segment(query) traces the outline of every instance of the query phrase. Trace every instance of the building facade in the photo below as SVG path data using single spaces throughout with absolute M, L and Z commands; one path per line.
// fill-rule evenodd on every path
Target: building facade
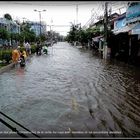
M 112 30 L 114 35 L 111 40 L 113 40 L 114 44 L 112 44 L 112 46 L 111 53 L 113 58 L 116 58 L 124 61 L 128 63 L 139 65 L 140 65 L 140 2 L 132 2 L 128 4 L 128 7 L 125 13 L 121 15 L 117 18 L 115 19 L 114 24 L 114 29 Z
M 95 47 L 95 45 L 98 47 L 96 47 L 101 55 L 102 57 L 106 59 L 106 58 L 111 56 L 109 56 L 110 54 L 110 48 L 105 47 L 104 42 L 105 42 L 105 38 L 103 37 L 105 37 L 103 31 L 104 33 L 104 19 L 103 19 L 101 20 L 100 20 L 92 25 L 91 24 L 91 28 L 97 28 L 101 31 L 99 32 L 103 32 L 101 34 L 97 36 L 92 38 L 92 45 L 93 43 Z M 110 30 L 114 29 L 114 23 L 115 19 L 119 17 L 120 15 L 118 13 L 114 13 L 108 16 L 108 30 Z
M 126 12 L 126 23 L 129 27 L 130 25 L 132 26 L 134 27 L 129 31 L 130 40 L 129 38 L 129 45 L 130 47 L 129 52 L 130 56 L 130 60 L 132 64 L 140 65 L 140 2 L 130 2 Z
M 8 31 L 10 33 L 16 33 L 20 34 L 20 25 L 19 25 L 15 22 L 11 20 L 9 20 L 5 18 L 0 18 L 0 29 L 4 29 Z M 8 40 L 0 38 L 0 46 L 7 45 L 5 46 L 10 45 L 14 44 L 11 42 L 15 42 L 15 40 L 10 40 L 12 39 Z
M 46 33 L 46 24 L 42 22 L 41 21 L 41 25 L 39 22 L 29 22 L 31 26 L 31 30 L 33 30 L 37 37 L 38 36 L 41 34 L 39 33 L 44 34 Z
M 7 30 L 8 32 L 13 33 L 19 33 L 20 35 L 20 24 L 19 26 L 16 22 L 9 20 L 8 20 L 5 18 L 0 18 L 0 28 L 3 28 Z

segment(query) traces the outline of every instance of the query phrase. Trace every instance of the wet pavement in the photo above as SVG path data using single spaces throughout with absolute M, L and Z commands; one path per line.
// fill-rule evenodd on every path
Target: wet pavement
M 113 62 L 106 61 L 96 56 L 90 51 L 76 48 L 64 42 L 60 42 L 49 48 L 48 55 L 33 56 L 29 59 L 25 68 L 16 67 L 0 75 L 0 107 L 1 111 L 9 116 L 32 131 L 43 137 L 116 137 L 139 137 L 140 135 L 140 69 L 132 66 L 129 66 L 123 63 L 112 61 Z M 3 124 L 0 124 L 0 136 L 10 136 L 14 137 L 14 135 L 2 134 L 3 131 L 12 131 Z M 12 125 L 22 131 L 23 129 L 17 126 L 1 115 L 1 117 Z

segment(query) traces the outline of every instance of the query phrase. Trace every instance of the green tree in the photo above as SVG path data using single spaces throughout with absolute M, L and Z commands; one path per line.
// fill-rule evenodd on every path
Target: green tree
M 6 29 L 2 28 L 0 28 L 0 38 L 3 39 L 9 40 L 10 38 L 10 34 Z
M 26 22 L 27 23 L 22 23 L 21 26 L 21 31 L 20 35 L 19 39 L 20 37 L 20 41 L 22 44 L 25 40 L 26 43 L 28 40 L 28 42 L 32 42 L 36 41 L 36 36 L 34 32 L 33 31 L 32 29 L 31 31 L 31 25 L 30 24 Z
M 68 42 L 73 42 L 78 40 L 78 30 L 76 26 L 74 25 L 72 25 L 69 33 L 67 37 Z
M 11 40 L 13 40 L 18 41 L 20 37 L 21 36 L 17 33 L 11 33 Z
M 79 33 L 79 40 L 81 43 L 83 45 L 88 42 L 88 32 L 85 30 L 80 30 Z
M 91 29 L 93 28 L 89 28 L 85 30 L 84 30 L 80 28 L 80 29 L 77 27 L 73 25 L 71 28 L 69 33 L 66 38 L 66 41 L 71 42 L 76 41 L 81 42 L 82 46 L 83 45 L 89 42 L 90 41 L 92 41 L 92 38 L 100 35 L 104 33 L 102 32 L 100 32 L 100 28 L 98 27 Z
M 46 35 L 45 34 L 41 34 L 40 38 L 41 42 L 47 41 L 46 40 Z

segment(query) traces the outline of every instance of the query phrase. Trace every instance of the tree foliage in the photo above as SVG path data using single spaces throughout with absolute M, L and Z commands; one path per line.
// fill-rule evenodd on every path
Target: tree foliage
M 20 37 L 19 38 L 20 42 L 25 42 L 23 41 L 28 42 L 26 41 L 30 42 L 34 42 L 36 39 L 36 35 L 31 29 L 31 25 L 28 23 L 22 23 L 21 26 L 21 30 Z
M 0 28 L 0 38 L 3 39 L 9 40 L 8 39 L 10 38 L 10 34 L 6 29 L 2 28 Z
M 20 39 L 20 35 L 17 33 L 11 33 L 11 40 L 19 41 L 18 40 Z
M 44 42 L 46 39 L 46 35 L 45 34 L 41 34 L 40 38 L 41 42 Z
M 73 41 L 77 41 L 78 37 L 78 30 L 76 26 L 74 25 L 72 25 L 69 33 L 67 37 L 67 41 L 72 42 Z
M 100 28 L 98 27 L 93 28 L 89 28 L 85 30 L 77 27 L 73 25 L 72 26 L 69 33 L 66 38 L 66 41 L 70 42 L 77 41 L 82 43 L 80 44 L 88 43 L 88 41 L 91 41 L 93 37 L 99 36 L 100 35 L 104 33 L 102 32 L 100 32 Z

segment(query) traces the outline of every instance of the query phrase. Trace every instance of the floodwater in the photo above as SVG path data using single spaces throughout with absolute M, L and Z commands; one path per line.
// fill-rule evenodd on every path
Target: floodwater
M 120 62 L 113 62 L 106 61 L 96 56 L 90 51 L 74 47 L 65 42 L 60 42 L 48 48 L 48 55 L 33 56 L 28 60 L 25 68 L 16 67 L 0 75 L 0 110 L 7 115 L 30 130 L 42 137 L 120 137 L 139 137 L 140 135 L 140 69 Z M 0 137 L 15 137 L 14 134 L 5 133 L 11 131 L 8 127 L 1 123 L 0 126 Z M 15 124 L 2 115 L 1 118 L 14 127 L 23 132 L 27 132 Z

